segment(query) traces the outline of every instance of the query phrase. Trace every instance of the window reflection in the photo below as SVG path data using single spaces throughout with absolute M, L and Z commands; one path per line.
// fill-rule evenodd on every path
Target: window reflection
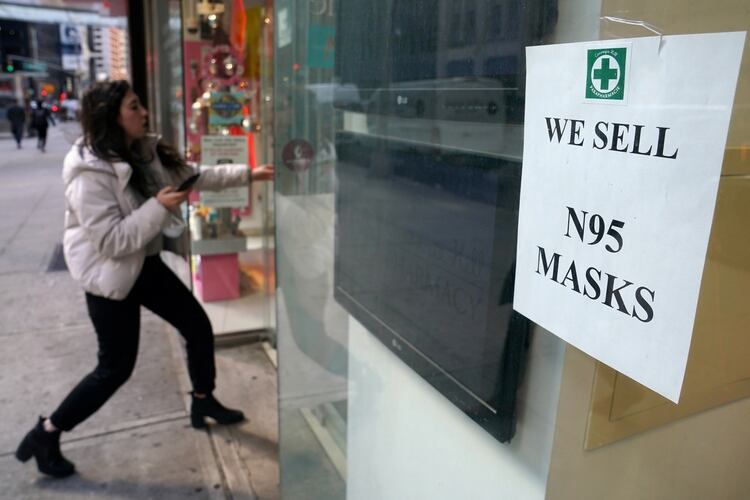
M 357 0 L 341 5 L 339 20 L 366 12 L 374 17 L 368 30 L 357 30 L 340 21 L 337 45 L 353 49 L 337 51 L 334 105 L 343 111 L 344 130 L 336 135 L 337 166 L 336 299 L 418 373 L 502 442 L 511 439 L 515 431 L 516 393 L 524 368 L 530 323 L 512 311 L 512 297 L 522 150 L 524 47 L 544 40 L 556 23 L 556 5 L 554 1 L 395 0 L 389 13 L 372 7 L 366 0 Z M 481 31 L 478 19 L 489 19 Z

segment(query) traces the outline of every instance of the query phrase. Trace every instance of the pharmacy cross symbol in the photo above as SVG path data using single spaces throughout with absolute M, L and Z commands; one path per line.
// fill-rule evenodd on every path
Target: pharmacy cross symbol
M 601 67 L 598 69 L 594 69 L 593 74 L 593 80 L 599 80 L 599 86 L 601 90 L 605 92 L 609 90 L 609 86 L 610 80 L 615 80 L 615 84 L 619 79 L 619 67 L 610 68 L 610 61 L 614 62 L 615 66 L 618 66 L 617 62 L 610 56 L 604 56 L 599 59 L 601 62 Z

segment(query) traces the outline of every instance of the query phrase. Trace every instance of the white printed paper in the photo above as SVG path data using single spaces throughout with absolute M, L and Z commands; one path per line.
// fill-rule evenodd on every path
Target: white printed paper
M 613 40 L 528 48 L 524 147 L 514 308 L 552 333 L 676 403 L 679 399 L 688 355 L 745 33 L 721 33 Z
M 247 164 L 248 158 L 248 140 L 246 136 L 203 135 L 201 139 L 202 164 L 210 166 L 224 164 Z M 241 186 L 222 190 L 217 192 L 205 191 L 200 192 L 201 203 L 207 206 L 217 208 L 222 207 L 245 208 L 249 202 L 249 186 Z

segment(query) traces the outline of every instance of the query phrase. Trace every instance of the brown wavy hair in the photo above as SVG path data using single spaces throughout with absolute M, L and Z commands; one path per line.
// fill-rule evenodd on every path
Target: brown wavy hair
M 150 196 L 156 193 L 148 193 L 144 171 L 153 159 L 150 152 L 145 150 L 141 141 L 135 141 L 128 147 L 125 132 L 118 122 L 122 101 L 131 88 L 130 84 L 124 80 L 97 82 L 83 96 L 81 107 L 81 122 L 83 133 L 81 148 L 87 148 L 97 157 L 108 162 L 125 161 L 130 165 L 133 171 L 130 180 L 130 185 L 144 196 Z M 175 170 L 189 168 L 180 154 L 171 146 L 159 141 L 156 147 L 156 152 L 162 165 L 167 169 Z

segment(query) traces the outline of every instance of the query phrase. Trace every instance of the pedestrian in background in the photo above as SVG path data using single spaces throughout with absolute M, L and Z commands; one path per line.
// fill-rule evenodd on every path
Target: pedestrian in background
M 21 150 L 24 129 L 24 125 L 26 118 L 26 113 L 24 108 L 16 102 L 7 110 L 7 117 L 11 125 L 11 130 L 17 144 L 17 148 Z
M 45 106 L 43 100 L 38 100 L 36 103 L 36 108 L 32 110 L 31 119 L 31 123 L 37 133 L 38 138 L 37 147 L 40 151 L 45 152 L 48 126 L 50 122 L 55 126 L 55 122 L 49 109 Z
M 88 311 L 98 339 L 98 364 L 92 372 L 84 377 L 48 418 L 39 417 L 37 424 L 24 438 L 16 452 L 16 457 L 24 462 L 35 456 L 40 472 L 62 478 L 75 472 L 75 466 L 61 455 L 59 444 L 61 431 L 69 431 L 95 413 L 130 376 L 135 365 L 139 340 L 140 307 L 144 306 L 173 325 L 186 340 L 188 370 L 193 387 L 190 419 L 193 428 L 205 427 L 208 416 L 220 424 L 237 423 L 245 418 L 241 411 L 224 407 L 212 394 L 215 387 L 214 337 L 209 319 L 191 292 L 160 258 L 160 250 L 186 251 L 180 205 L 187 200 L 190 188 L 178 190 L 174 188 L 196 173 L 175 150 L 147 132 L 147 112 L 126 81 L 99 82 L 85 94 L 82 103 L 82 121 L 83 137 L 76 142 L 65 159 L 63 169 L 66 205 L 63 245 L 66 263 L 72 275 L 84 288 Z M 274 166 L 264 165 L 252 171 L 245 165 L 220 165 L 199 170 L 200 175 L 194 185 L 196 189 L 217 190 L 273 179 Z

